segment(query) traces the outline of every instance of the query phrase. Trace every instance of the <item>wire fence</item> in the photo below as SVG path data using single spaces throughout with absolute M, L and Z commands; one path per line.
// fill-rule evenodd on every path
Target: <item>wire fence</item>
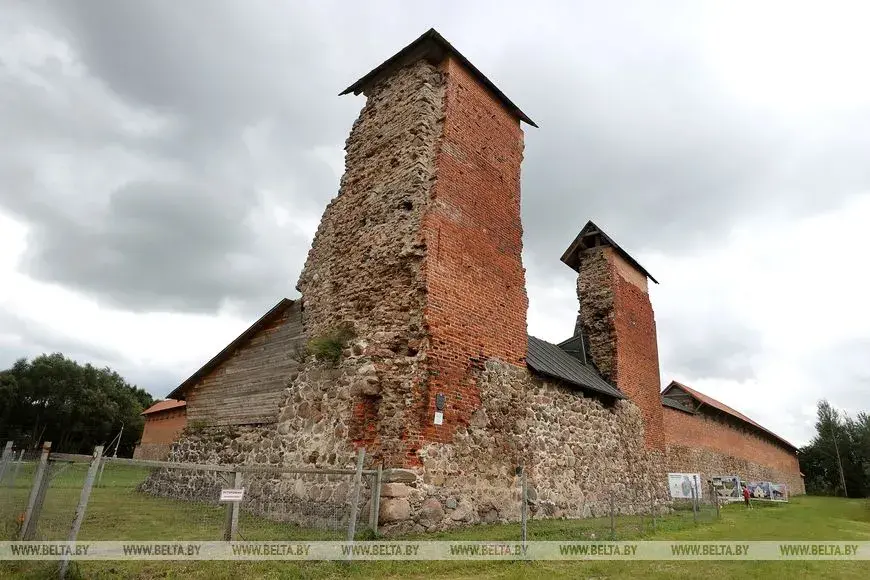
M 651 484 L 648 489 L 623 487 L 607 490 L 598 494 L 597 502 L 583 505 L 585 498 L 578 498 L 578 505 L 567 507 L 569 512 L 585 514 L 582 518 L 561 518 L 558 509 L 538 499 L 538 492 L 527 483 L 521 469 L 519 473 L 520 525 L 520 539 L 540 541 L 569 539 L 579 541 L 618 540 L 634 539 L 647 536 L 659 531 L 684 528 L 688 524 L 705 524 L 719 519 L 721 504 L 717 495 L 710 484 L 708 490 L 693 490 L 692 498 L 662 499 Z
M 40 451 L 31 449 L 20 449 L 8 444 L 0 461 L 0 539 L 5 540 L 18 539 L 26 510 L 36 464 L 39 458 Z

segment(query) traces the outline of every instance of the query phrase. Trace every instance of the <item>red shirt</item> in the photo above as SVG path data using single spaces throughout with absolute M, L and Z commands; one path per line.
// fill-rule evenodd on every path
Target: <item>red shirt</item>
M 749 499 L 750 495 L 748 488 L 744 488 L 743 491 L 743 495 L 744 499 Z

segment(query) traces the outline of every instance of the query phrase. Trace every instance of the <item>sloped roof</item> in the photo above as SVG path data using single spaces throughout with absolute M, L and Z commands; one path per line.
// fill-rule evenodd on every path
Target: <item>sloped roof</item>
M 557 346 L 532 336 L 528 336 L 528 350 L 526 360 L 528 366 L 537 373 L 561 380 L 578 387 L 596 392 L 607 396 L 621 399 L 626 397 L 618 389 L 604 380 L 590 367 L 586 365 Z
M 561 261 L 576 271 L 579 271 L 580 261 L 579 253 L 584 249 L 584 243 L 587 239 L 599 236 L 606 246 L 612 247 L 616 253 L 654 283 L 658 284 L 658 282 L 651 274 L 599 227 L 590 220 L 587 223 L 562 255 Z
M 294 304 L 293 300 L 283 298 L 266 313 L 204 365 L 183 382 L 169 394 L 169 398 L 183 398 L 185 389 L 198 381 L 220 365 L 232 355 L 238 347 L 252 338 L 266 326 L 276 320 L 289 308 Z
M 418 38 L 341 92 L 340 95 L 351 93 L 358 95 L 371 83 L 379 77 L 423 58 L 428 59 L 433 62 L 439 62 L 447 55 L 451 56 L 460 62 L 482 84 L 490 90 L 499 101 L 515 116 L 533 127 L 538 127 L 534 122 L 463 55 L 432 27 Z
M 167 400 L 160 401 L 154 404 L 142 412 L 141 415 L 146 415 L 174 409 L 186 406 L 187 402 L 173 399 L 165 399 Z
M 672 381 L 662 393 L 663 398 L 667 398 L 667 394 L 674 388 L 681 389 L 699 402 L 714 408 L 762 431 L 792 449 L 797 450 L 796 446 L 734 409 L 677 381 Z
M 672 398 L 666 397 L 662 397 L 661 401 L 664 406 L 667 406 L 675 409 L 681 411 L 691 414 L 695 414 L 695 411 L 676 400 Z

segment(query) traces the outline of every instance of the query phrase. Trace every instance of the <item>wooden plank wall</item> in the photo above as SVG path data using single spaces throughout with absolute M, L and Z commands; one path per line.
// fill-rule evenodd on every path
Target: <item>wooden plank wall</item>
M 285 386 L 291 373 L 298 367 L 300 354 L 305 347 L 302 323 L 301 301 L 297 301 L 277 320 L 259 331 L 250 341 L 242 345 L 224 362 L 186 392 L 188 423 L 201 422 L 210 425 L 237 425 L 275 422 Z

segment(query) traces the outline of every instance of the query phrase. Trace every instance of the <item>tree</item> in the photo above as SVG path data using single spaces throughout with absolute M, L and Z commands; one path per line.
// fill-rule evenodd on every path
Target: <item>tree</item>
M 822 400 L 818 404 L 817 410 L 816 435 L 808 445 L 799 450 L 799 458 L 808 493 L 854 497 L 865 497 L 870 495 L 870 416 L 866 413 L 860 413 L 854 418 L 841 414 L 826 401 Z
M 20 358 L 11 368 L 0 372 L 0 441 L 11 440 L 29 447 L 35 447 L 44 441 L 51 441 L 53 449 L 61 452 L 80 453 L 91 453 L 95 445 L 109 444 L 124 424 L 124 430 L 119 449 L 119 455 L 130 455 L 141 434 L 144 423 L 141 412 L 153 403 L 153 398 L 144 390 L 130 385 L 116 372 L 108 368 L 96 368 L 89 364 L 82 365 L 58 353 L 36 357 L 31 362 Z

